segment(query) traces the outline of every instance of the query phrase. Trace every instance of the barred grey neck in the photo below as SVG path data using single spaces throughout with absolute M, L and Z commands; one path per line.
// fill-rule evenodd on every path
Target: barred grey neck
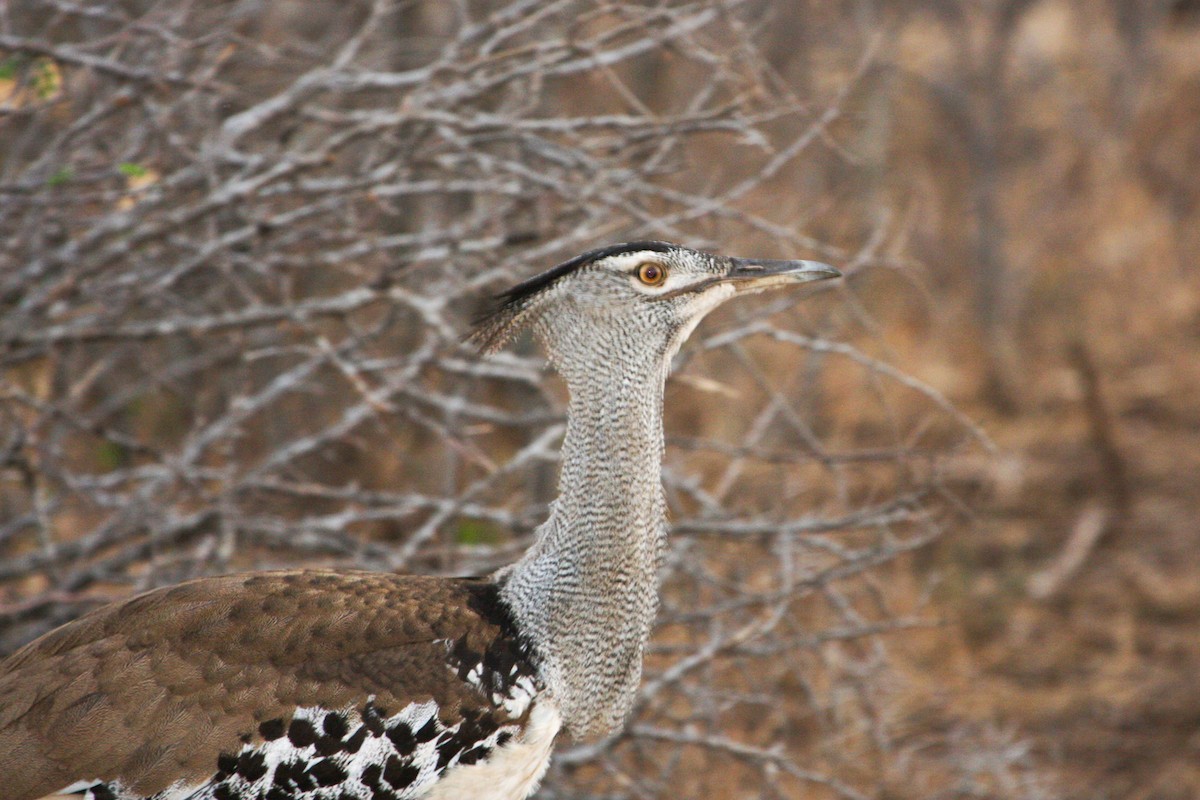
M 665 545 L 665 505 L 660 477 L 663 451 L 662 398 L 668 362 L 674 346 L 652 354 L 643 342 L 632 344 L 619 341 L 621 332 L 583 342 L 577 330 L 570 345 L 563 345 L 565 332 L 543 331 L 554 364 L 567 381 L 570 397 L 558 496 L 530 551 L 508 571 L 502 592 L 520 626 L 542 658 L 542 673 L 569 731 L 578 739 L 605 735 L 618 728 L 630 710 L 640 678 L 643 652 L 658 607 L 657 575 Z

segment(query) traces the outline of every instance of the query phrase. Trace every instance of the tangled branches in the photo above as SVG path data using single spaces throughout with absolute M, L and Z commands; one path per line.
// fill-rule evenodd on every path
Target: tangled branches
M 563 400 L 530 346 L 484 362 L 459 343 L 482 297 L 557 258 L 612 239 L 654 236 L 703 246 L 709 238 L 833 260 L 859 270 L 878 264 L 874 239 L 856 253 L 821 243 L 753 208 L 821 140 L 871 59 L 868 47 L 826 98 L 796 98 L 754 46 L 764 9 L 735 0 L 629 3 L 511 0 L 502 3 L 92 2 L 46 0 L 9 9 L 0 38 L 0 151 L 0 553 L 1 651 L 120 595 L 198 575 L 304 563 L 463 574 L 496 568 L 522 551 L 553 493 Z M 935 393 L 848 344 L 830 342 L 856 320 L 832 292 L 797 307 L 791 298 L 724 327 L 686 352 L 669 390 L 667 488 L 674 520 L 661 617 L 636 718 L 617 740 L 566 750 L 543 791 L 547 797 L 723 795 L 869 797 L 892 779 L 900 752 L 882 701 L 889 689 L 884 633 L 925 624 L 916 605 L 898 611 L 877 584 L 882 570 L 938 533 L 933 462 L 920 434 L 893 419 L 857 433 L 854 412 L 821 401 L 823 375 L 853 376 L 880 421 L 893 391 Z

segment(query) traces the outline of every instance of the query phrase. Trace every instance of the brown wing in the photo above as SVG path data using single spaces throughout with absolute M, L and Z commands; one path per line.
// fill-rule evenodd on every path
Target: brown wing
M 151 592 L 105 607 L 47 634 L 0 663 L 0 769 L 7 799 L 36 798 L 81 780 L 118 780 L 137 795 L 150 796 L 177 781 L 205 781 L 245 745 L 261 739 L 272 725 L 286 725 L 297 708 L 400 708 L 433 700 L 444 725 L 465 718 L 507 722 L 520 709 L 498 707 L 479 690 L 478 670 L 467 682 L 468 673 L 487 659 L 507 674 L 526 670 L 513 666 L 515 638 L 490 583 L 362 572 L 314 570 L 248 574 L 198 580 Z M 448 653 L 457 655 L 459 669 L 447 667 Z

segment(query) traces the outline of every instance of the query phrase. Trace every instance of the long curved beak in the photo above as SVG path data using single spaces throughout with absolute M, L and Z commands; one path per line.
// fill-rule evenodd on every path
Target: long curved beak
M 731 269 L 722 281 L 731 283 L 739 293 L 749 293 L 784 284 L 822 280 L 841 277 L 843 273 L 831 266 L 817 261 L 731 258 Z

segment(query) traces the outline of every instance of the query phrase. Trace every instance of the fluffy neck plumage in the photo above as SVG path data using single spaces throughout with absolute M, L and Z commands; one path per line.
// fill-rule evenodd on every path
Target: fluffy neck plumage
M 589 343 L 568 354 L 552 352 L 552 361 L 566 380 L 571 394 L 558 494 L 547 521 L 537 530 L 536 542 L 518 563 L 505 572 L 502 592 L 523 630 L 542 657 L 542 671 L 568 729 L 577 739 L 605 735 L 621 724 L 631 707 L 640 678 L 643 651 L 658 606 L 657 574 L 665 544 L 665 507 L 660 479 L 663 449 L 662 400 L 668 353 L 643 354 L 622 362 L 613 353 L 638 353 L 614 341 Z

